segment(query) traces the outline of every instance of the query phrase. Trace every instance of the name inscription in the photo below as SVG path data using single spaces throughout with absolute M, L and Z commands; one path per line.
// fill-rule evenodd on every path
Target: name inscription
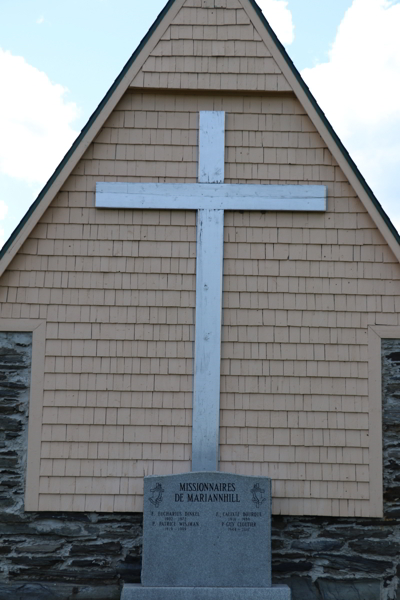
M 201 513 L 196 511 L 151 511 L 152 522 L 152 526 L 165 532 L 170 531 L 177 531 L 182 532 L 196 528 L 203 526 L 209 527 L 209 519 L 206 524 L 202 524 Z M 214 514 L 216 527 L 221 527 L 226 529 L 231 532 L 245 533 L 256 528 L 262 517 L 262 512 L 234 511 L 219 511 Z

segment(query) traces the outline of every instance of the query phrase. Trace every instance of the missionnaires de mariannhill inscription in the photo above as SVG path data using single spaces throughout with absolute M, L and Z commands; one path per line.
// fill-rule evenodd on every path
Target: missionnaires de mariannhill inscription
M 142 583 L 147 586 L 167 585 L 179 587 L 192 586 L 264 587 L 271 585 L 270 528 L 270 513 L 271 509 L 270 480 L 265 478 L 248 477 L 222 473 L 208 473 L 201 472 L 169 476 L 156 476 L 145 478 L 144 491 L 144 530 Z

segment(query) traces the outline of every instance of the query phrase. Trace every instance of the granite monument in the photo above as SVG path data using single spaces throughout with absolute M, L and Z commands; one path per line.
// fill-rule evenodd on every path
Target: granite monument
M 219 472 L 193 472 L 179 475 L 146 477 L 144 481 L 144 511 L 142 585 L 125 585 L 121 600 L 290 600 L 290 591 L 287 586 L 271 586 L 271 479 L 263 477 L 251 477 Z

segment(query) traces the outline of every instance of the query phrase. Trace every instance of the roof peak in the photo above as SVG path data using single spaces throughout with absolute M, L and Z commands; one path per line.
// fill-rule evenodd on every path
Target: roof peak
M 172 53 L 174 44 L 185 41 L 166 32 L 177 19 L 176 27 L 180 27 L 178 13 L 183 7 L 200 11 L 197 17 L 201 20 L 200 13 L 209 9 L 236 10 L 246 15 L 247 22 L 231 24 L 238 28 L 252 26 L 253 39 L 248 41 L 250 46 L 265 47 L 268 51 L 262 56 L 253 56 L 236 58 L 262 59 L 268 68 L 278 71 L 270 73 L 244 73 L 242 78 L 236 77 L 234 90 L 228 87 L 235 82 L 228 72 L 219 73 L 220 79 L 210 77 L 212 73 L 200 72 L 197 82 L 191 77 L 186 77 L 187 91 L 205 91 L 211 93 L 226 93 L 230 91 L 249 93 L 283 93 L 292 90 L 306 111 L 388 244 L 400 261 L 400 236 L 332 127 L 263 14 L 255 0 L 169 0 L 92 115 L 76 140 L 0 252 L 0 274 L 4 271 L 88 148 L 123 95 L 130 88 L 136 91 L 150 89 L 150 85 L 146 86 L 145 75 L 156 71 L 143 70 L 146 61 L 162 61 L 163 55 L 158 53 L 157 46 L 169 41 Z M 179 79 L 170 77 L 169 88 L 160 77 L 155 88 L 177 92 L 185 88 Z M 207 23 L 191 25 L 191 27 L 217 27 L 222 28 L 229 23 Z M 210 58 L 213 65 L 221 57 L 221 64 L 226 57 L 224 53 L 213 55 L 212 48 Z M 198 57 L 194 50 L 194 38 L 187 37 L 193 44 L 193 54 L 187 58 L 194 60 Z M 155 80 L 152 74 L 147 80 Z M 196 41 L 206 43 L 206 39 Z M 143 82 L 139 79 L 143 73 Z

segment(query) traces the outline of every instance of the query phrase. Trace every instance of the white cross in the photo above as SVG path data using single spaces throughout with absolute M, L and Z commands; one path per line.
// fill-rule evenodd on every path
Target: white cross
M 197 210 L 195 362 L 194 367 L 192 441 L 192 471 L 217 471 L 219 459 L 219 427 L 222 296 L 224 210 L 259 211 L 326 211 L 326 187 L 316 185 L 280 185 L 224 184 L 225 136 L 225 112 L 200 111 L 199 128 L 198 184 L 148 183 L 96 183 L 96 208 L 134 209 Z

